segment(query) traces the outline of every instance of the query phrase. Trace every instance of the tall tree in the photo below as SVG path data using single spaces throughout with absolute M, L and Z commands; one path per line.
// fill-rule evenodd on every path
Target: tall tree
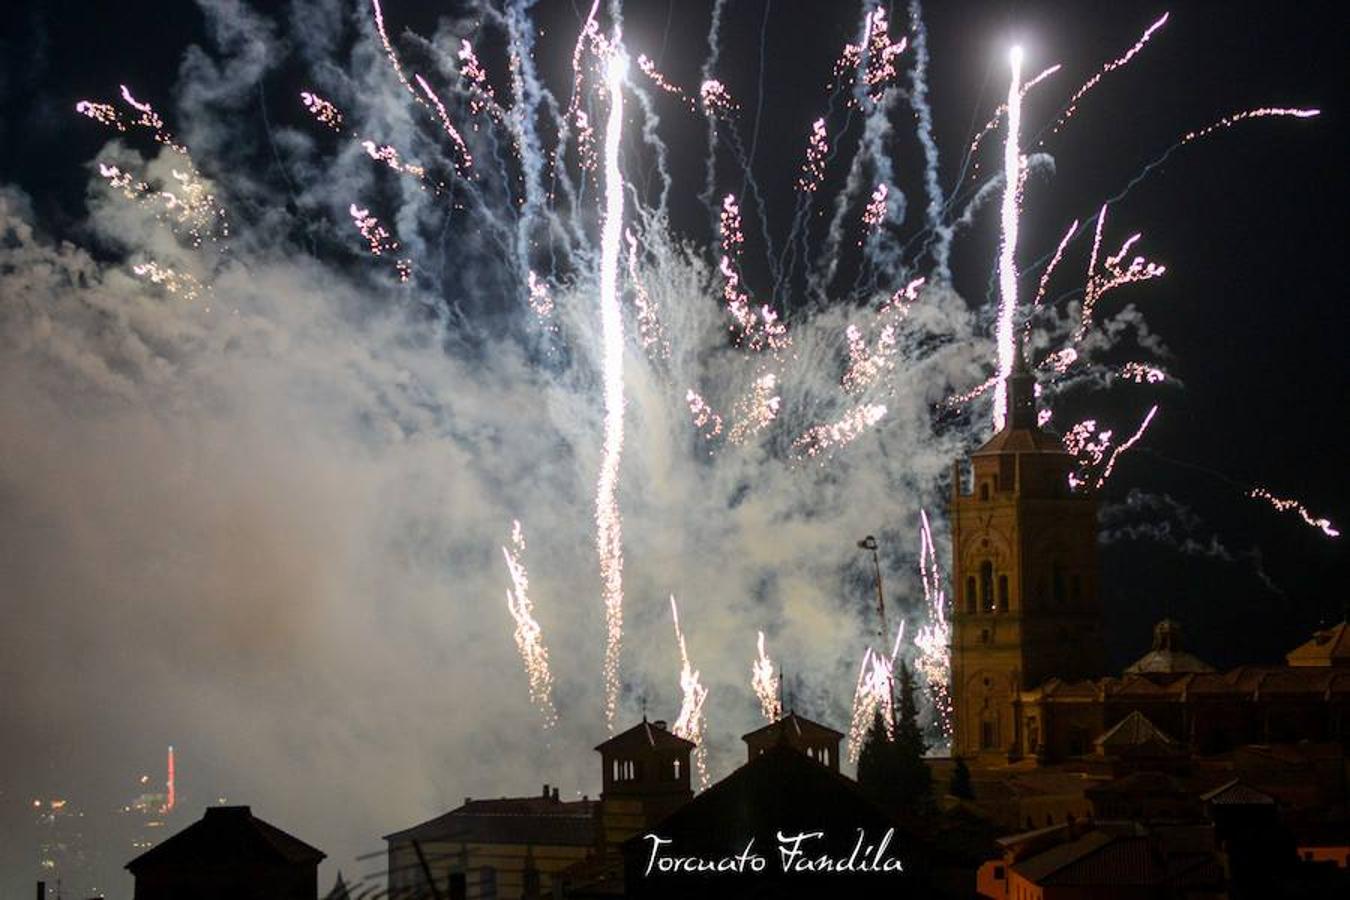
M 948 791 L 953 796 L 968 800 L 974 800 L 974 794 L 970 771 L 963 758 L 957 757 L 950 781 Z
M 914 678 L 903 661 L 900 667 L 899 706 L 893 744 L 895 794 L 897 805 L 918 812 L 929 812 L 932 806 L 932 774 L 925 760 L 928 746 L 918 722 Z

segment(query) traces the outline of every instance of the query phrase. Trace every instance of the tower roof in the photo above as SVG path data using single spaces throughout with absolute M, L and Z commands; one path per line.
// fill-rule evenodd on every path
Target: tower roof
M 605 753 L 657 750 L 692 750 L 696 747 L 694 743 L 676 735 L 665 727 L 663 723 L 651 723 L 644 717 L 642 721 L 633 727 L 610 738 L 593 749 Z
M 1325 667 L 1350 665 L 1350 624 L 1344 621 L 1335 626 L 1315 632 L 1311 639 L 1293 650 L 1285 657 L 1289 666 L 1312 666 Z
M 755 739 L 781 733 L 785 736 L 798 737 L 821 737 L 838 741 L 844 737 L 843 733 L 799 715 L 794 711 L 790 711 L 786 716 L 742 736 L 742 740 L 748 742 Z
M 1026 359 L 1023 346 L 1019 346 L 1015 352 L 1012 368 L 1006 380 L 1004 428 L 971 455 L 983 455 L 1005 453 L 1066 453 L 1058 437 L 1045 431 L 1038 425 L 1035 397 L 1036 378 Z

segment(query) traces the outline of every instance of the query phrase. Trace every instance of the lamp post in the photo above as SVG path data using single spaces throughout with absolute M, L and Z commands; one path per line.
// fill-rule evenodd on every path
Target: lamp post
M 889 632 L 887 628 L 881 572 L 879 564 L 878 543 L 874 535 L 868 535 L 863 539 L 858 541 L 857 546 L 861 549 L 870 551 L 874 565 L 875 583 L 877 598 L 881 644 L 883 649 L 887 646 L 889 638 Z
M 883 651 L 890 645 L 889 630 L 887 626 L 881 570 L 880 570 L 878 549 L 879 545 L 875 537 L 869 534 L 857 542 L 858 547 L 871 553 L 874 571 L 880 634 L 880 647 Z M 889 701 L 891 708 L 891 715 L 894 716 L 895 702 L 895 683 L 893 670 L 889 678 Z

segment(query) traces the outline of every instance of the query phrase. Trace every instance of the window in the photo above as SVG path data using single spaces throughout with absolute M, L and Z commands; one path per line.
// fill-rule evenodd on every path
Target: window
M 994 601 L 994 593 L 993 570 L 992 562 L 986 560 L 980 564 L 980 586 L 982 611 L 993 611 Z
M 990 749 L 994 747 L 994 724 L 992 720 L 983 720 L 980 726 L 980 744 L 982 749 Z
M 1039 728 L 1036 716 L 1027 717 L 1026 723 L 1027 739 L 1027 752 L 1034 753 L 1039 745 Z
M 1004 880 L 1005 876 L 1004 866 L 998 865 L 993 867 L 992 873 L 995 880 Z
M 974 614 L 977 610 L 977 605 L 976 580 L 974 575 L 969 575 L 966 581 L 966 597 L 967 613 Z
M 990 629 L 981 629 L 980 642 L 985 644 L 990 643 L 991 639 L 991 634 Z
M 467 900 L 468 893 L 467 888 L 467 877 L 465 873 L 461 872 L 458 872 L 449 874 L 448 883 L 448 893 L 450 900 Z
M 1009 608 L 1009 580 L 1007 574 L 1000 574 L 998 577 L 998 612 L 1007 612 Z
M 524 869 L 523 876 L 523 897 L 528 898 L 536 898 L 540 896 L 541 892 L 541 880 L 539 870 L 531 864 Z
M 980 500 L 985 501 L 990 499 L 990 484 L 986 481 L 981 483 L 979 492 Z
M 679 781 L 681 774 L 681 761 L 677 758 L 673 763 L 673 776 L 674 780 Z

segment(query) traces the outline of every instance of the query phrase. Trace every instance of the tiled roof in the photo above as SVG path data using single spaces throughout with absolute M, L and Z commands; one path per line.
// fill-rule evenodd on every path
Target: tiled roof
M 1272 797 L 1245 784 L 1239 780 L 1235 779 L 1207 793 L 1201 795 L 1201 800 L 1207 803 L 1218 805 L 1258 805 L 1267 806 L 1276 803 Z
M 279 862 L 289 864 L 317 864 L 326 857 L 324 853 L 276 827 L 253 816 L 249 806 L 219 806 L 207 808 L 201 819 L 129 862 L 125 867 L 134 873 L 162 865 L 241 864 L 256 861 Z
M 1313 638 L 1291 651 L 1286 657 L 1289 665 L 1297 667 L 1312 666 L 1350 666 L 1350 623 L 1343 621 L 1335 626 L 1315 632 Z
M 492 800 L 472 800 L 452 811 L 412 827 L 385 836 L 385 841 L 402 842 L 413 840 L 475 843 L 542 844 L 561 846 L 589 846 L 595 843 L 598 803 L 590 800 L 564 802 L 540 796 L 524 798 L 503 798 Z
M 1094 743 L 1101 752 L 1109 754 L 1123 749 L 1127 747 L 1149 743 L 1173 746 L 1176 742 L 1137 710 L 1133 710 L 1117 724 L 1095 739 Z

